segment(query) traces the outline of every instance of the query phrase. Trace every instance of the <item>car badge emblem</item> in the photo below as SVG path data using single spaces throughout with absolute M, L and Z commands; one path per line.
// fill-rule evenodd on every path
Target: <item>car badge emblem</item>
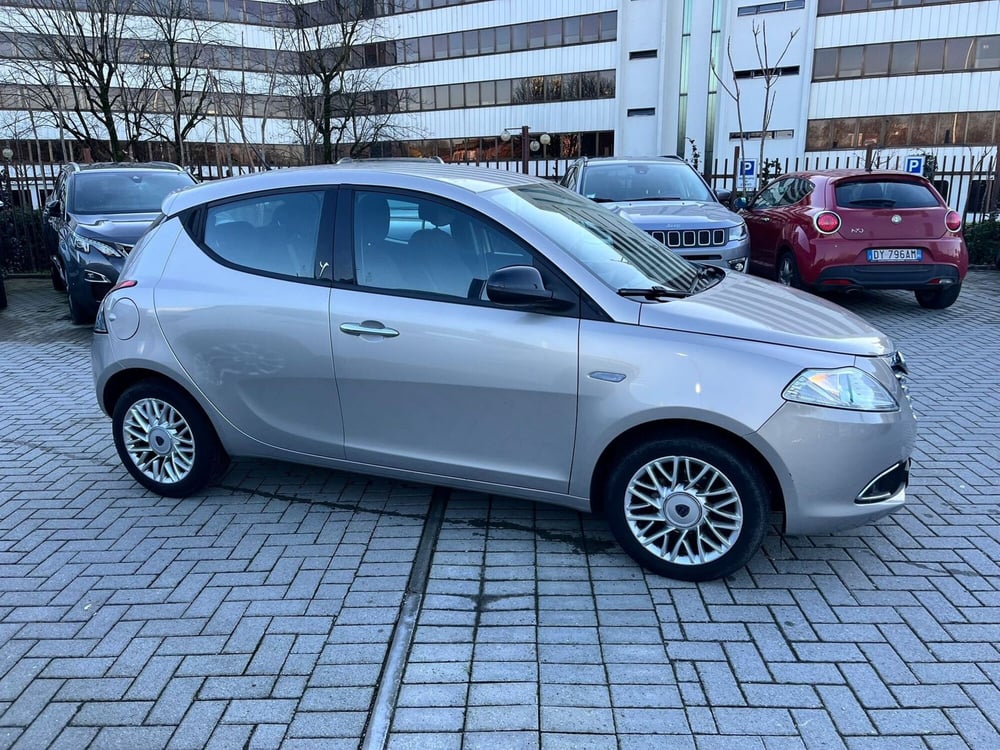
M 902 218 L 900 215 L 896 214 L 891 217 L 891 222 L 894 224 L 899 224 L 902 222 Z

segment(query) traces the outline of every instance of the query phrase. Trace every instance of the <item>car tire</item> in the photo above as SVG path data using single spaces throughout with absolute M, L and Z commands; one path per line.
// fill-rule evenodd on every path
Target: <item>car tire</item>
M 705 581 L 723 577 L 740 569 L 756 554 L 763 542 L 768 515 L 768 501 L 763 476 L 745 452 L 726 443 L 700 438 L 665 437 L 639 444 L 624 452 L 608 476 L 605 487 L 604 508 L 610 528 L 621 546 L 639 565 L 656 574 L 686 581 Z
M 802 284 L 794 254 L 786 249 L 779 257 L 776 269 L 776 275 L 778 282 L 785 286 L 800 289 L 802 288 Z
M 65 292 L 67 289 L 65 280 L 60 267 L 59 267 L 53 262 L 51 270 L 51 280 L 54 291 Z
M 915 291 L 915 297 L 920 306 L 929 309 L 944 309 L 951 306 L 959 297 L 961 290 L 961 283 L 934 289 L 923 289 Z
M 171 497 L 186 497 L 199 491 L 222 474 L 228 464 L 228 458 L 211 423 L 198 404 L 178 387 L 160 380 L 146 380 L 131 386 L 119 398 L 114 407 L 112 424 L 115 447 L 124 466 L 139 483 L 156 494 Z

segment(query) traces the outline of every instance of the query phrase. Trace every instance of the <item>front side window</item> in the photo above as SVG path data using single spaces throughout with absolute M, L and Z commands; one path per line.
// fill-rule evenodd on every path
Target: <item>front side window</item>
M 578 261 L 614 291 L 626 288 L 648 288 L 658 284 L 674 290 L 691 290 L 698 275 L 696 267 L 676 254 L 665 250 L 663 246 L 633 224 L 579 195 L 547 184 L 533 184 L 507 189 L 493 190 L 483 196 L 505 210 L 525 220 L 563 251 Z
M 208 207 L 206 214 L 203 244 L 224 261 L 248 270 L 307 279 L 326 277 L 326 263 L 317 261 L 317 250 L 325 196 L 324 191 L 298 191 L 257 196 Z
M 755 198 L 751 206 L 752 209 L 764 209 L 777 207 L 783 205 L 784 195 L 790 184 L 790 180 L 784 179 L 772 183 L 762 190 Z
M 480 218 L 454 205 L 415 195 L 359 190 L 354 193 L 354 229 L 353 252 L 357 285 L 380 290 L 407 292 L 452 300 L 485 300 L 485 284 L 492 272 L 507 265 L 534 265 L 532 255 L 514 239 Z
M 653 162 L 633 163 L 590 164 L 584 173 L 581 193 L 597 202 L 613 202 L 655 200 L 689 200 L 714 202 L 714 198 L 700 177 L 686 164 L 679 162 Z

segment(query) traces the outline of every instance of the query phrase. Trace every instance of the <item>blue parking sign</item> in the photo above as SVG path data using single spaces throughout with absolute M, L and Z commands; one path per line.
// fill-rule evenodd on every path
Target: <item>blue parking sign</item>
M 914 155 L 912 156 L 906 156 L 904 164 L 904 171 L 910 174 L 922 175 L 924 171 L 924 156 L 920 155 Z
M 742 176 L 746 178 L 752 178 L 756 176 L 756 159 L 742 159 L 740 167 Z

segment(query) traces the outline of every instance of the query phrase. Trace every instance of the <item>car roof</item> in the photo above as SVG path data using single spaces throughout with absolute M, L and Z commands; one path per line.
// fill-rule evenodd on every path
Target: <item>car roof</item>
M 156 162 L 106 162 L 84 163 L 74 163 L 69 165 L 73 172 L 79 172 L 97 170 L 149 170 L 183 172 L 187 171 L 178 165 L 168 162 L 154 161 Z
M 498 169 L 429 162 L 406 162 L 385 160 L 281 169 L 198 184 L 171 194 L 164 200 L 163 211 L 166 215 L 174 215 L 190 208 L 210 202 L 278 189 L 318 187 L 346 184 L 378 186 L 384 183 L 387 174 L 405 178 L 393 187 L 413 187 L 434 192 L 434 185 L 449 185 L 475 194 L 499 188 L 530 184 L 553 184 L 543 179 Z
M 678 156 L 668 155 L 662 156 L 623 156 L 601 157 L 587 158 L 583 161 L 588 165 L 622 163 L 651 163 L 688 164 Z
M 779 178 L 796 177 L 811 179 L 825 179 L 829 181 L 834 181 L 847 178 L 866 177 L 877 179 L 886 177 L 925 180 L 923 176 L 897 170 L 873 170 L 840 168 L 838 169 L 814 170 L 802 171 L 784 174 Z

